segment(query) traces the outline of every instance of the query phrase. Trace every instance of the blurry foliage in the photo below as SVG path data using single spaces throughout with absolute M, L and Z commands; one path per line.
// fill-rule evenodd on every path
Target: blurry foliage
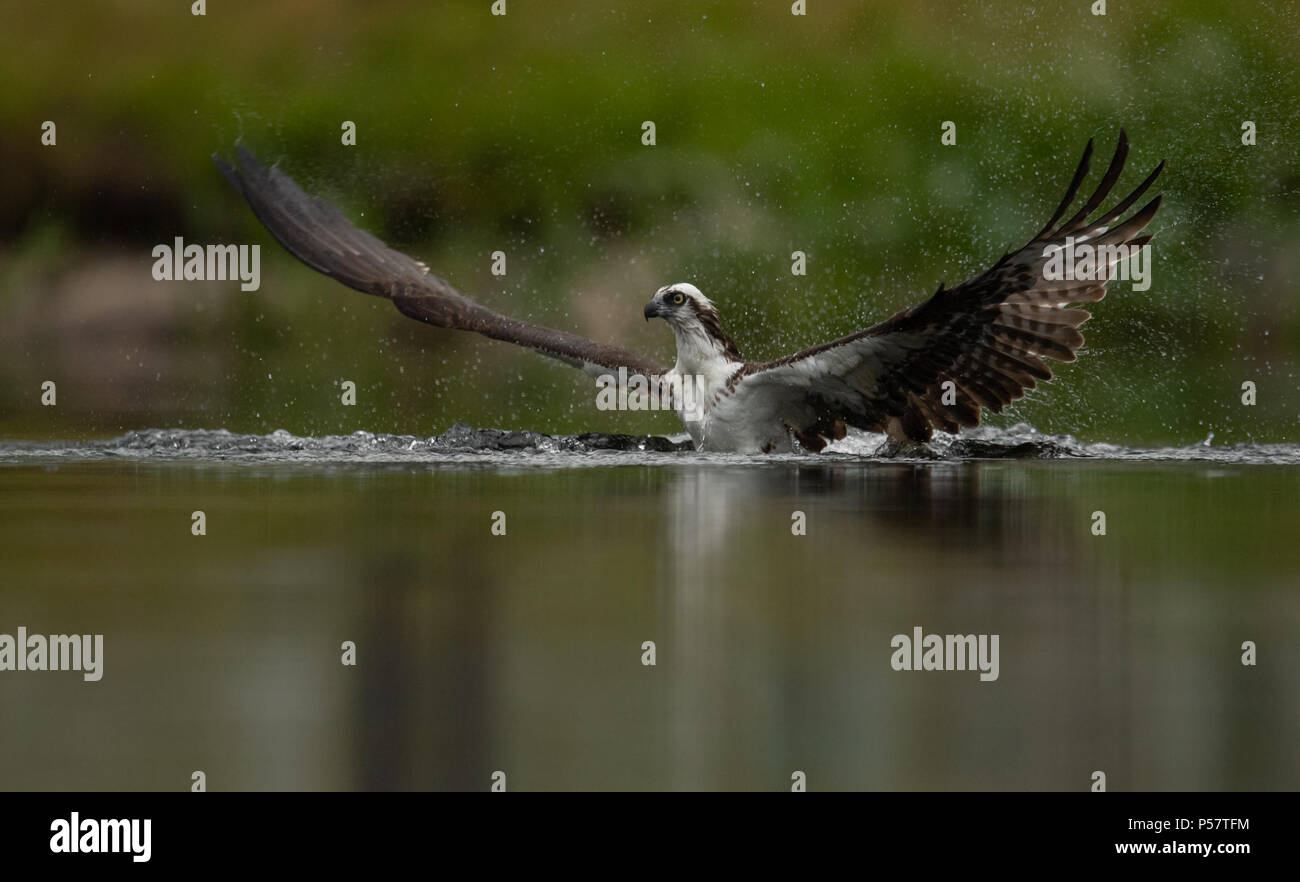
M 1094 311 L 1084 358 L 1002 418 L 1090 439 L 1134 443 L 1295 440 L 1300 404 L 1296 383 L 1300 186 L 1296 6 L 1264 3 L 1111 4 L 1107 17 L 1091 16 L 1088 4 L 811 2 L 807 18 L 791 17 L 788 2 L 510 3 L 507 17 L 491 17 L 488 3 L 209 3 L 207 17 L 190 16 L 188 5 L 118 1 L 79 6 L 74 17 L 34 4 L 11 6 L 0 42 L 1 113 L 0 308 L 4 308 L 0 432 L 41 437 L 100 434 L 161 424 L 318 433 L 363 430 L 429 434 L 457 421 L 547 431 L 679 431 L 673 416 L 599 413 L 585 378 L 523 351 L 421 326 L 300 266 L 272 241 L 210 163 L 238 140 L 491 307 L 672 358 L 669 332 L 641 321 L 640 306 L 661 283 L 690 279 L 715 299 L 746 356 L 764 359 L 851 331 L 979 271 L 1033 234 L 1055 206 L 1088 137 L 1097 137 L 1096 180 L 1123 125 L 1134 143 L 1123 189 L 1165 157 L 1152 290 L 1136 293 L 1120 282 Z M 262 290 L 248 295 L 232 284 L 158 284 L 149 277 L 149 248 L 181 234 L 189 242 L 261 242 Z M 40 380 L 60 381 L 60 407 L 38 406 Z M 337 380 L 358 381 L 358 407 L 338 406 Z M 1243 408 L 1238 389 L 1247 378 L 1260 384 L 1259 406 Z M 488 274 L 490 252 L 508 253 L 507 278 Z M 58 147 L 39 146 L 40 123 L 58 123 Z M 808 252 L 808 276 L 791 277 L 789 253 Z M 957 123 L 957 147 L 939 146 L 941 121 Z M 340 145 L 342 120 L 358 123 L 358 146 Z M 641 146 L 641 121 L 656 121 L 658 146 Z M 1241 146 L 1240 124 L 1258 124 L 1258 145 Z

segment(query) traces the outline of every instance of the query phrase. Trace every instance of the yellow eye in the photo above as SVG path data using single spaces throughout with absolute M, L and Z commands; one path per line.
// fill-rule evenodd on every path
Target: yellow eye
M 684 303 L 685 297 L 681 292 L 678 292 L 673 295 L 672 300 L 673 305 L 680 305 Z

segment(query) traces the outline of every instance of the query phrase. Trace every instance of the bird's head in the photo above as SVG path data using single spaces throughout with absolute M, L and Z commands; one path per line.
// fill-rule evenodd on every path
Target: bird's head
M 662 318 L 676 329 L 697 322 L 702 308 L 716 313 L 714 306 L 694 285 L 687 283 L 676 283 L 659 289 L 654 296 L 645 306 L 643 312 L 645 319 Z
M 728 361 L 743 361 L 736 346 L 723 330 L 717 310 L 711 301 L 694 285 L 687 283 L 676 283 L 662 287 L 645 306 L 643 312 L 645 319 L 663 318 L 675 332 L 680 353 L 683 348 L 712 350 Z

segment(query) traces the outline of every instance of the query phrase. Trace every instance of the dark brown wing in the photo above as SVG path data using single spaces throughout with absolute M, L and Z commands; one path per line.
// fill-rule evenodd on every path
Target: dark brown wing
M 616 347 L 602 345 L 573 334 L 502 316 L 470 300 L 419 262 L 386 246 L 382 241 L 352 224 L 337 208 L 322 199 L 308 196 L 290 177 L 273 167 L 265 167 L 246 149 L 238 147 L 238 169 L 214 155 L 216 165 L 241 194 L 270 233 L 294 256 L 314 269 L 354 289 L 391 300 L 403 314 L 438 327 L 472 331 L 493 339 L 524 346 L 598 376 L 625 366 L 630 374 L 661 374 L 665 370 L 654 362 Z
M 1046 278 L 1044 250 L 1063 246 L 1067 237 L 1096 246 L 1127 245 L 1133 252 L 1147 245 L 1151 236 L 1140 236 L 1159 208 L 1158 196 L 1122 223 L 1113 225 L 1147 190 L 1165 166 L 1163 162 L 1128 196 L 1095 220 L 1087 220 L 1107 196 L 1122 172 L 1128 149 L 1127 135 L 1121 131 L 1117 150 L 1096 191 L 1074 215 L 1058 225 L 1087 174 L 1093 145 L 1090 141 L 1062 203 L 1040 233 L 1022 249 L 999 260 L 991 269 L 951 289 L 940 288 L 930 299 L 866 330 L 770 363 L 750 365 L 734 390 L 735 407 L 750 407 L 763 395 L 760 407 L 778 408 L 792 429 L 814 449 L 842 430 L 841 423 L 914 441 L 928 441 L 935 426 L 954 433 L 961 426 L 978 426 L 983 407 L 996 413 L 1053 374 L 1044 360 L 1072 361 L 1084 338 L 1078 329 L 1091 315 L 1069 304 L 1101 301 L 1107 279 L 1062 281 Z M 785 389 L 784 403 L 769 400 Z

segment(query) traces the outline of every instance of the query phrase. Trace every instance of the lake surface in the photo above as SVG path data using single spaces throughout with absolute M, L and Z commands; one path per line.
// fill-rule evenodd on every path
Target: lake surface
M 1300 767 L 1300 450 L 1291 446 L 1137 450 L 1034 436 L 1031 430 L 987 430 L 927 458 L 874 457 L 871 443 L 852 440 L 834 456 L 732 457 L 647 449 L 640 439 L 560 439 L 459 428 L 434 439 L 359 434 L 325 439 L 163 430 L 80 444 L 0 443 L 0 633 L 103 634 L 103 679 L 87 683 L 78 672 L 0 671 L 0 785 L 7 789 L 189 789 L 192 771 L 203 770 L 209 789 L 488 789 L 499 770 L 511 789 L 789 789 L 793 772 L 805 772 L 809 789 L 1087 789 L 1102 770 L 1109 790 L 1297 789 Z M 976 671 L 895 671 L 891 640 L 920 626 L 926 634 L 999 635 L 998 679 L 984 682 Z M 204 511 L 207 535 L 192 536 L 192 512 Z M 341 664 L 343 641 L 356 643 L 356 665 Z M 1257 665 L 1242 665 L 1243 642 L 1257 645 Z M 793 513 L 803 511 L 807 535 L 792 535 Z M 644 642 L 654 641 L 655 665 L 643 665 Z M 1094 535 L 1095 512 L 1105 512 L 1106 535 Z

